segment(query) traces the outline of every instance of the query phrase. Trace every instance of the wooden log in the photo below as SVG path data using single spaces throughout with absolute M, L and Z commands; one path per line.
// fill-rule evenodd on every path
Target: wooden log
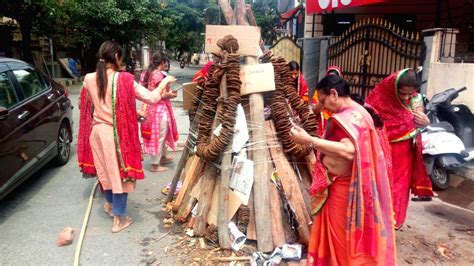
M 220 262 L 224 262 L 241 261 L 250 261 L 251 257 L 245 256 L 247 257 L 241 257 L 234 256 L 230 257 L 218 257 L 211 260 L 213 261 Z
M 281 146 L 275 137 L 276 133 L 275 128 L 272 121 L 267 121 L 266 125 L 267 135 L 272 137 L 273 139 L 269 141 L 271 143 L 270 148 L 270 153 L 278 173 L 286 196 L 290 205 L 295 213 L 299 225 L 298 230 L 300 239 L 298 241 L 306 245 L 309 243 L 310 235 L 310 231 L 309 224 L 312 222 L 299 185 L 299 180 L 285 155 Z
M 257 26 L 257 25 L 252 9 L 250 4 L 246 4 L 245 9 L 245 11 L 246 17 L 249 23 L 249 25 L 253 26 Z
M 198 200 L 198 204 L 196 218 L 196 222 L 193 227 L 195 236 L 203 236 L 206 228 L 207 222 L 207 218 L 208 214 L 211 204 L 212 196 L 214 189 L 217 176 L 217 168 L 211 164 L 207 164 L 202 178 L 201 189 L 200 194 Z
M 194 146 L 196 142 L 196 134 L 192 133 L 197 131 L 197 126 L 200 119 L 200 115 L 202 108 L 202 104 L 200 103 L 197 110 L 195 117 L 190 127 L 190 132 L 188 135 L 184 149 L 179 162 L 177 166 L 172 180 L 170 185 L 170 189 L 165 200 L 165 203 L 171 202 L 174 196 L 177 184 L 190 153 L 190 150 L 194 149 Z
M 280 247 L 287 242 L 286 240 L 282 217 L 282 212 L 280 198 L 276 186 L 270 183 L 269 188 L 270 201 L 271 215 L 271 219 L 272 235 L 273 243 L 275 247 Z
M 269 182 L 271 173 L 268 172 L 270 162 L 270 158 L 268 150 L 266 146 L 266 139 L 264 119 L 264 104 L 262 95 L 253 93 L 249 95 L 250 114 L 251 124 L 254 127 L 251 132 L 251 141 L 253 144 L 252 160 L 254 161 L 254 183 L 253 187 L 254 197 L 254 204 L 258 251 L 269 252 L 273 250 L 272 230 L 270 220 L 271 222 L 271 217 L 269 197 Z M 246 64 L 257 64 L 257 59 L 253 57 L 246 57 Z
M 218 2 L 221 9 L 224 17 L 228 25 L 234 25 L 235 23 L 234 12 L 230 4 L 229 0 L 219 0 Z
M 184 199 L 183 203 L 180 207 L 175 216 L 175 220 L 179 221 L 180 222 L 185 222 L 197 202 L 197 199 L 194 198 L 189 195 L 186 195 Z
M 249 222 L 247 226 L 246 237 L 251 240 L 257 240 L 256 227 L 254 202 L 253 189 L 250 195 L 248 204 L 249 210 Z
M 211 205 L 212 197 L 217 176 L 217 169 L 216 165 L 219 159 L 215 159 L 214 161 L 208 162 L 203 175 L 202 179 L 200 195 L 199 194 L 196 221 L 193 228 L 195 235 L 199 236 L 203 236 L 207 225 L 207 218 L 209 211 Z M 217 115 L 223 107 L 223 102 L 224 102 L 222 97 L 227 95 L 226 92 L 227 92 L 225 84 L 226 79 L 224 75 L 221 80 L 220 87 L 220 95 L 217 106 L 216 111 L 216 115 L 214 119 L 212 128 L 216 128 L 218 124 L 218 120 Z M 211 135 L 211 141 L 214 137 L 214 135 Z
M 186 168 L 184 180 L 180 190 L 174 202 L 173 203 L 173 207 L 172 207 L 174 212 L 177 212 L 179 208 L 182 203 L 184 196 L 190 192 L 191 185 L 194 184 L 197 178 L 200 174 L 204 165 L 204 162 L 197 156 L 193 156 L 189 158 L 188 162 L 191 162 L 187 170 Z
M 232 161 L 232 139 L 225 149 L 221 163 L 221 178 L 219 188 L 218 223 L 218 230 L 219 246 L 223 249 L 231 249 L 231 244 L 229 235 L 227 215 L 228 211 L 229 195 L 228 195 L 230 183 L 230 178 Z M 226 75 L 223 75 L 221 83 L 221 90 L 223 99 L 226 100 L 228 96 L 227 94 L 226 81 Z
M 235 3 L 235 14 L 236 24 L 239 25 L 249 25 L 248 20 L 247 22 L 246 14 L 245 1 L 243 0 L 236 0 Z
M 196 180 L 196 184 L 193 184 L 193 186 L 190 192 L 185 195 L 183 202 L 180 207 L 175 217 L 175 219 L 181 222 L 185 222 L 187 219 L 189 215 L 197 203 L 197 200 L 200 194 L 202 175 Z

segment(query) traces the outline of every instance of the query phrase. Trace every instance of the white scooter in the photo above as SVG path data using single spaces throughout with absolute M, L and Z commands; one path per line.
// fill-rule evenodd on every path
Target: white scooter
M 426 107 L 427 114 L 430 119 L 431 124 L 422 131 L 422 135 L 423 153 L 425 165 L 435 190 L 446 190 L 449 186 L 449 173 L 463 166 L 468 161 L 474 159 L 473 139 L 474 117 L 468 107 L 464 105 L 452 105 L 451 102 L 458 97 L 459 93 L 466 90 L 466 86 L 458 90 L 454 89 L 450 89 L 434 95 Z

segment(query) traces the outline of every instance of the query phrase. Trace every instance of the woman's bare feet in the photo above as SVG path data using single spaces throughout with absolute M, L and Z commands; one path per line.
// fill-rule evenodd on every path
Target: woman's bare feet
M 112 204 L 108 202 L 107 201 L 104 205 L 104 210 L 110 217 L 114 217 L 114 216 L 112 212 Z
M 112 227 L 112 231 L 113 233 L 117 233 L 130 226 L 133 222 L 130 216 L 114 216 L 113 226 Z
M 162 165 L 156 165 L 152 164 L 150 170 L 152 172 L 163 172 L 169 169 L 169 168 L 161 166 Z
M 173 158 L 171 157 L 162 156 L 160 160 L 160 164 L 164 164 L 171 163 L 173 160 Z

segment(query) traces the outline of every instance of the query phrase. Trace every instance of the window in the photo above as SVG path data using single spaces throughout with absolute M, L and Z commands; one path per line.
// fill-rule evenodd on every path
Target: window
M 414 32 L 416 31 L 416 15 L 412 14 L 386 14 L 384 17 L 386 20 L 394 24 L 400 28 L 401 29 L 408 30 Z
M 47 88 L 44 83 L 43 79 L 40 78 L 38 74 L 32 69 L 21 69 L 19 70 L 14 70 L 13 72 L 20 85 L 23 92 L 25 98 L 28 98 L 36 95 L 47 89 Z
M 332 35 L 330 36 L 335 36 L 340 35 L 348 29 L 354 22 L 355 18 L 354 14 L 324 14 L 323 17 L 322 21 L 323 27 L 323 34 L 327 36 Z
M 2 107 L 9 108 L 18 102 L 16 95 L 10 83 L 6 72 L 2 72 L 1 74 L 0 72 L 0 106 Z

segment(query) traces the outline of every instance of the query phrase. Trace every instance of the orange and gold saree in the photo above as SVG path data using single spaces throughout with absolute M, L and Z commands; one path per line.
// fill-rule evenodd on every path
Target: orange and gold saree
M 377 265 L 395 265 L 396 251 L 389 183 L 385 161 L 378 134 L 374 127 L 371 117 L 362 106 L 346 108 L 346 109 L 330 118 L 325 137 L 343 134 L 353 142 L 355 150 L 352 172 L 344 176 L 332 177 L 325 171 L 319 161 L 315 173 L 314 180 L 311 190 L 314 196 L 314 208 L 318 212 L 313 223 L 310 243 L 308 249 L 307 265 L 360 265 L 364 264 Z

